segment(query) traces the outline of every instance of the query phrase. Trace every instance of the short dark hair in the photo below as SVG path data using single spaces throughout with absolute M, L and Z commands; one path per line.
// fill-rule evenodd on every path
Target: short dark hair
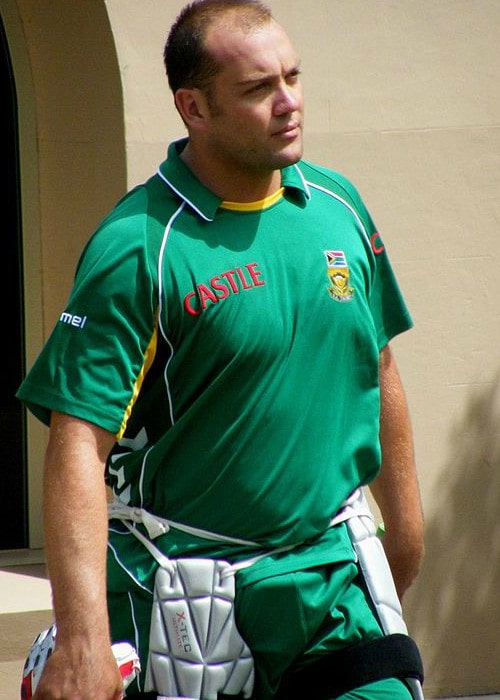
M 242 23 L 250 29 L 272 19 L 271 11 L 264 3 L 257 0 L 195 0 L 183 8 L 170 30 L 164 49 L 163 57 L 169 85 L 174 95 L 179 88 L 191 88 L 208 89 L 212 80 L 219 70 L 218 64 L 206 49 L 204 44 L 207 28 L 217 19 L 229 11 L 237 9 Z

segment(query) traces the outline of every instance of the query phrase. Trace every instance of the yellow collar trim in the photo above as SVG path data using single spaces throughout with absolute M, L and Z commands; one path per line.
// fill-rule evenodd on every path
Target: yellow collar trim
M 223 201 L 220 206 L 221 208 L 236 211 L 240 211 L 245 212 L 262 210 L 270 207 L 281 199 L 285 188 L 282 187 L 271 195 L 261 200 L 253 202 L 241 202 Z

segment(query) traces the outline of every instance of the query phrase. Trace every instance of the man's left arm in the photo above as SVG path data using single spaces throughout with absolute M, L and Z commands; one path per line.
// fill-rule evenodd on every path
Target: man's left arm
M 382 465 L 380 473 L 370 487 L 381 513 L 385 528 L 384 545 L 400 599 L 416 578 L 424 552 L 423 523 L 423 515 L 415 461 L 412 430 L 406 398 L 397 367 L 389 345 L 380 352 L 380 386 L 381 398 L 380 421 L 380 437 L 382 453 Z

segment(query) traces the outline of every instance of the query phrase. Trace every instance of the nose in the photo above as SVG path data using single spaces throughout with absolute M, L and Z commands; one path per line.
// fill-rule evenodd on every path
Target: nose
M 300 85 L 296 84 L 292 86 L 283 83 L 280 88 L 275 100 L 274 110 L 275 116 L 278 116 L 298 110 L 301 104 L 301 90 Z

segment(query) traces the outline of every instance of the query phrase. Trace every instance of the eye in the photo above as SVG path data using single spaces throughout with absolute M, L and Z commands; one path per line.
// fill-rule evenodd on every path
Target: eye
M 286 79 L 289 84 L 295 84 L 299 79 L 301 74 L 301 70 L 299 68 L 295 68 L 292 70 L 286 75 Z
M 249 91 L 251 93 L 256 93 L 265 91 L 269 87 L 269 83 L 267 82 L 256 83 Z

